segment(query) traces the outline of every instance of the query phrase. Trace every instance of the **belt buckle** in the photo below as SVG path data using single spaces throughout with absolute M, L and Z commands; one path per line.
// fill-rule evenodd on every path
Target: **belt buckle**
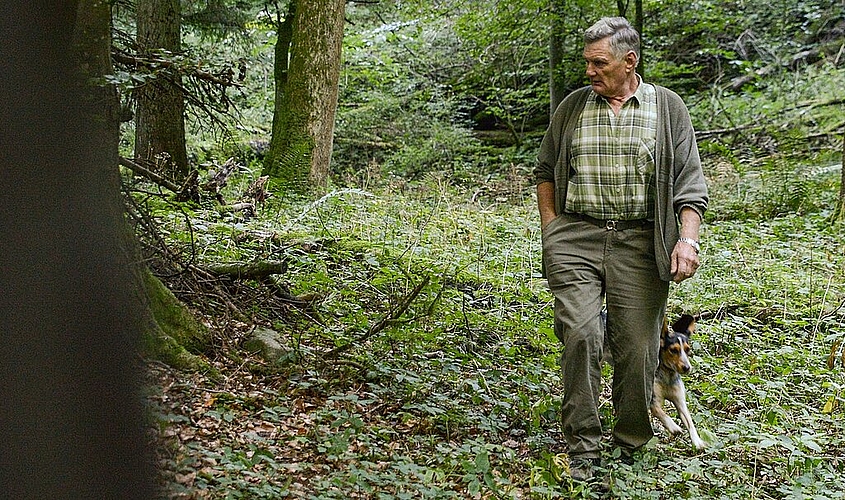
M 606 222 L 605 229 L 608 231 L 616 231 L 617 229 L 617 221 L 615 220 L 607 220 Z

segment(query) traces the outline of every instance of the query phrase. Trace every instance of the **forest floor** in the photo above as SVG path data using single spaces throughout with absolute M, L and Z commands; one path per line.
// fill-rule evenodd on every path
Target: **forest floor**
M 176 234 L 181 219 L 190 219 L 197 261 L 285 259 L 292 264 L 283 280 L 294 301 L 280 304 L 261 282 L 240 284 L 231 300 L 258 325 L 279 331 L 289 355 L 272 364 L 242 348 L 252 325 L 203 308 L 201 296 L 188 301 L 215 331 L 215 343 L 204 355 L 214 369 L 206 373 L 180 371 L 149 361 L 147 391 L 151 440 L 156 450 L 162 498 L 337 498 L 845 498 L 845 356 L 845 250 L 842 228 L 830 225 L 827 213 L 787 214 L 764 220 L 712 220 L 703 228 L 703 266 L 695 278 L 671 289 L 669 315 L 691 312 L 702 318 L 693 340 L 694 372 L 687 377 L 689 404 L 708 449 L 695 453 L 686 434 L 670 440 L 655 421 L 656 436 L 632 467 L 613 462 L 614 450 L 606 450 L 612 479 L 610 493 L 566 481 L 567 460 L 558 422 L 560 404 L 559 347 L 551 327 L 551 297 L 539 275 L 539 242 L 532 199 L 487 198 L 434 189 L 377 196 L 349 189 L 305 206 L 275 207 L 249 221 L 208 208 L 169 218 L 168 234 Z M 609 427 L 613 417 L 606 395 L 600 409 Z

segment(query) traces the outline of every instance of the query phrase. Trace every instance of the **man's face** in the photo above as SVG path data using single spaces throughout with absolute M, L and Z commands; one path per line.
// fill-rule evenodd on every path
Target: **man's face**
M 600 95 L 611 98 L 625 95 L 627 81 L 629 74 L 629 67 L 633 70 L 632 59 L 635 63 L 635 54 L 630 53 L 621 59 L 617 59 L 611 51 L 609 38 L 605 38 L 590 44 L 586 45 L 583 54 L 586 61 L 586 74 L 590 80 L 593 90 Z

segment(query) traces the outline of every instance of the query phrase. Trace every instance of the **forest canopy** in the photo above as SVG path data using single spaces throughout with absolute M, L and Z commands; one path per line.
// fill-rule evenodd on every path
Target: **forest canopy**
M 361 162 L 378 166 L 378 178 L 389 173 L 412 177 L 426 171 L 450 171 L 458 164 L 471 164 L 476 153 L 487 147 L 509 146 L 530 155 L 548 119 L 551 80 L 565 92 L 584 84 L 580 35 L 600 15 L 635 14 L 633 3 L 526 0 L 495 1 L 486 6 L 466 0 L 440 1 L 379 1 L 347 3 L 331 168 L 333 184 L 355 185 Z M 695 2 L 669 1 L 643 2 L 643 72 L 647 80 L 668 86 L 687 98 L 701 132 L 744 126 L 728 111 L 713 108 L 723 100 L 758 95 L 790 74 L 811 68 L 838 67 L 842 64 L 843 10 L 841 3 L 776 0 L 776 4 L 753 2 Z M 186 116 L 193 165 L 198 166 L 213 157 L 239 156 L 243 160 L 268 152 L 275 94 L 273 62 L 279 34 L 289 13 L 285 5 L 257 2 L 216 0 L 212 2 L 183 2 L 182 50 L 149 65 L 140 65 L 127 54 L 135 54 L 132 4 L 118 3 L 115 9 L 115 82 L 122 84 L 125 107 L 133 108 L 133 91 L 171 65 L 182 68 L 187 107 Z M 549 46 L 553 25 L 559 25 L 560 61 L 549 76 Z M 840 123 L 823 123 L 801 131 L 804 135 L 835 134 Z M 802 123 L 782 123 L 773 116 L 772 129 L 800 130 Z M 501 164 L 480 166 L 500 171 Z M 431 157 L 438 148 L 446 153 Z

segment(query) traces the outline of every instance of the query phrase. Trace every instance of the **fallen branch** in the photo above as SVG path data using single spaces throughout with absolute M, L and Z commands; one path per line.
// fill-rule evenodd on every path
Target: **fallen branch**
M 182 188 L 174 183 L 166 179 L 160 175 L 150 170 L 135 162 L 124 157 L 119 157 L 119 164 L 128 168 L 134 172 L 163 187 L 175 193 L 179 193 Z
M 832 105 L 845 104 L 845 98 L 835 98 L 824 101 L 808 101 L 799 103 L 794 107 L 797 108 L 809 107 L 813 108 L 818 107 L 822 107 Z
M 156 70 L 160 68 L 176 68 L 183 76 L 193 76 L 200 80 L 206 81 L 222 87 L 242 87 L 243 84 L 234 80 L 234 73 L 229 69 L 222 71 L 220 75 L 216 75 L 202 70 L 191 64 L 181 64 L 176 60 L 153 56 L 147 57 L 126 54 L 113 49 L 112 54 L 113 60 L 118 63 L 130 66 L 142 66 L 152 70 Z
M 828 137 L 845 133 L 845 121 L 829 131 L 816 133 L 817 134 L 811 134 L 807 136 L 807 139 L 811 139 L 828 138 Z
M 323 357 L 324 360 L 332 360 L 342 353 L 357 345 L 361 344 L 390 325 L 398 320 L 410 306 L 422 290 L 429 282 L 430 279 L 427 275 L 420 283 L 416 285 L 412 291 L 397 305 L 393 308 L 375 324 L 370 327 L 366 332 L 358 336 L 348 343 L 337 347 L 327 353 Z
M 394 150 L 400 148 L 397 144 L 385 141 L 378 138 L 374 139 L 368 139 L 344 137 L 345 138 L 338 138 L 336 142 L 343 144 L 347 144 L 358 147 L 370 149 L 379 149 Z
M 234 157 L 230 157 L 222 166 L 208 172 L 208 179 L 201 185 L 202 189 L 213 194 L 214 196 L 221 205 L 226 205 L 225 201 L 219 191 L 228 184 L 228 179 L 239 166 Z
M 223 276 L 235 279 L 262 279 L 271 275 L 287 273 L 288 265 L 286 261 L 261 261 L 263 262 L 241 263 L 239 262 L 209 265 L 205 268 L 209 273 L 218 277 Z
M 222 205 L 218 210 L 225 212 L 236 212 L 243 211 L 251 214 L 255 214 L 255 205 L 250 202 L 241 202 L 230 205 Z
M 208 279 L 217 293 L 215 294 L 238 319 L 246 323 L 250 323 L 252 320 L 237 307 L 230 299 L 227 293 L 223 291 L 219 284 L 216 281 L 214 276 L 206 270 L 192 264 L 188 267 L 197 274 Z
M 176 201 L 181 202 L 185 202 L 190 200 L 199 201 L 198 171 L 195 168 L 190 173 L 186 178 L 176 194 Z
M 250 185 L 245 192 L 243 196 L 244 199 L 253 199 L 258 204 L 263 206 L 264 202 L 272 195 L 266 189 L 269 180 L 269 176 L 261 176 L 252 183 Z
M 696 139 L 706 139 L 714 136 L 718 136 L 737 133 L 757 127 L 760 125 L 756 122 L 735 127 L 720 129 L 716 129 L 704 131 L 696 131 Z
M 732 79 L 727 87 L 734 91 L 738 91 L 745 85 L 760 77 L 767 76 L 780 69 L 784 69 L 795 70 L 804 65 L 814 64 L 823 58 L 824 54 L 831 54 L 836 50 L 835 48 L 839 43 L 839 39 L 825 44 L 821 46 L 801 51 L 793 55 L 787 60 L 776 62 L 752 72 Z M 838 63 L 839 56 L 838 54 L 835 59 Z M 840 45 L 839 52 L 841 54 L 842 50 Z

